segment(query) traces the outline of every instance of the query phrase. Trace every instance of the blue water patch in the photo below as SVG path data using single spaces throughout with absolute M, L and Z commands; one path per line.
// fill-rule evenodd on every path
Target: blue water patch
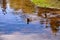
M 8 14 L 4 15 L 0 14 L 0 32 L 3 32 L 5 34 L 10 34 L 10 33 L 18 31 L 18 32 L 25 33 L 42 33 L 44 28 L 44 25 L 38 24 L 28 24 L 20 17 L 9 12 Z M 19 22 L 19 20 L 20 20 L 20 21 Z
M 21 33 L 27 33 L 25 34 L 32 33 L 43 33 L 44 32 L 43 28 L 44 30 L 45 26 L 44 24 L 40 24 L 36 23 L 37 24 L 30 24 L 32 23 L 28 24 L 27 23 L 27 22 L 23 20 L 27 17 L 24 17 L 27 15 L 23 16 L 25 15 L 21 15 L 23 14 L 19 12 L 19 15 L 15 15 L 13 10 L 12 10 L 8 7 L 6 8 L 7 14 L 4 15 L 1 8 L 0 9 L 0 32 L 4 33 L 5 34 L 9 34 L 17 31 Z

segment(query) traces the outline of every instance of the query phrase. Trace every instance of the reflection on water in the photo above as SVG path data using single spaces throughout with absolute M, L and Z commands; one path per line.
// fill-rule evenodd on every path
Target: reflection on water
M 14 1 L 10 0 L 8 1 L 10 1 L 9 4 L 10 2 L 10 7 L 15 9 L 16 10 L 22 9 L 24 13 L 33 13 L 35 11 L 34 4 L 31 4 L 33 3 L 29 0 L 12 0 Z
M 51 24 L 51 28 L 53 32 L 54 33 L 55 33 L 59 31 L 60 22 L 60 18 L 56 17 L 52 17 L 51 19 L 50 26 Z
M 6 4 L 7 6 L 6 0 L 2 0 L 2 9 L 4 16 L 6 13 Z
M 51 9 L 42 8 L 34 8 L 36 7 L 31 1 L 27 0 L 0 0 L 0 40 L 21 40 L 19 39 L 24 40 L 41 40 L 39 39 L 44 40 L 59 40 L 60 38 L 60 10 L 57 11 L 56 9 L 52 9 L 52 12 Z M 38 12 L 35 12 L 36 10 L 37 9 Z M 58 36 L 51 35 L 54 34 Z

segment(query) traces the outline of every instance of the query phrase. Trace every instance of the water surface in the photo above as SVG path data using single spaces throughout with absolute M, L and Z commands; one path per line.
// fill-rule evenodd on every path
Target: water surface
M 0 2 L 0 40 L 59 40 L 60 39 L 60 34 L 59 33 L 60 33 L 60 31 L 59 30 L 56 37 L 52 32 L 51 28 L 50 28 L 50 24 L 49 23 L 50 21 L 49 20 L 47 25 L 48 25 L 48 28 L 46 28 L 46 21 L 45 21 L 47 19 L 41 18 L 37 16 L 34 14 L 29 15 L 29 14 L 24 14 L 23 11 L 21 9 L 15 10 L 13 7 L 11 8 L 10 4 L 8 0 L 6 1 L 6 0 L 3 0 L 4 1 L 4 3 L 2 3 L 2 0 L 1 0 L 1 2 Z M 29 23 L 28 25 L 26 19 L 31 16 L 31 19 L 33 19 L 33 21 L 30 22 Z M 19 6 L 19 5 L 16 5 L 16 6 Z M 17 2 L 15 2 L 16 4 Z M 40 22 L 42 20 L 42 22 Z M 40 20 L 40 19 L 42 19 Z M 13 1 L 12 1 L 13 2 Z M 19 4 L 19 3 L 18 3 Z M 17 8 L 17 7 L 16 7 Z M 40 18 L 40 19 L 39 18 Z

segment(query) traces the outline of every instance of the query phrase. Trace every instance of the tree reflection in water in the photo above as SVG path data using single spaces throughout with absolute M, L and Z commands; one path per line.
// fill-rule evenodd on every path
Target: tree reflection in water
M 50 25 L 52 26 L 50 26 L 53 33 L 55 33 L 59 31 L 60 22 L 60 18 L 56 17 L 52 17 L 51 19 L 50 17 Z
M 2 0 L 2 8 L 4 9 L 2 9 L 4 16 L 7 12 L 6 11 L 6 7 L 7 3 L 6 0 Z
M 43 8 L 43 7 L 37 7 L 38 8 L 38 16 L 46 19 L 46 23 L 50 21 L 50 27 L 52 31 L 55 34 L 59 31 L 59 26 L 60 26 L 60 17 L 59 16 L 60 16 L 60 9 L 54 9 L 54 8 Z M 49 16 L 47 14 L 50 13 Z M 43 14 L 44 16 L 41 15 Z M 47 28 L 48 26 L 46 26 Z M 48 19 L 49 19 L 49 20 Z M 47 25 L 47 24 L 46 25 Z
M 48 23 L 50 21 L 50 27 L 53 33 L 57 33 L 59 29 L 58 29 L 59 28 L 59 23 L 57 23 L 58 22 L 58 19 L 60 20 L 60 18 L 57 17 L 51 17 L 50 20 L 48 20 L 48 16 L 47 16 L 47 13 L 53 14 L 54 15 L 60 14 L 60 10 L 57 9 L 43 8 L 42 7 L 40 8 L 40 7 L 38 7 L 38 15 L 40 18 L 41 16 L 43 17 L 41 14 L 43 13 L 46 13 L 44 14 L 45 15 L 45 18 L 44 19 L 46 19 L 46 21 L 45 21 L 46 23 L 45 24 L 46 24 L 46 29 L 48 27 Z M 12 8 L 16 9 L 16 10 L 22 8 L 23 11 L 24 11 L 24 13 L 28 14 L 27 13 L 32 13 L 32 10 L 34 10 L 34 5 L 33 5 L 34 4 L 29 2 L 29 0 L 25 0 L 23 1 L 23 0 L 19 0 L 19 2 L 16 0 L 15 1 L 10 0 L 10 2 L 12 2 L 10 3 L 10 7 L 12 7 Z M 29 24 L 29 22 L 31 22 L 29 18 L 27 18 L 27 24 Z M 43 21 L 41 21 L 42 24 L 44 23 L 44 20 Z M 56 13 L 58 13 L 56 14 Z M 28 1 L 28 2 L 27 1 Z M 12 3 L 12 4 L 11 3 Z M 17 4 L 17 5 L 16 4 Z M 19 5 L 18 5 L 19 4 Z M 23 5 L 22 5 L 23 4 Z M 13 6 L 14 5 L 14 6 Z M 33 5 L 33 6 L 32 5 Z M 20 7 L 19 7 L 20 6 Z M 53 13 L 54 13 L 54 14 Z M 33 15 L 33 14 L 32 15 Z
M 44 24 L 44 20 L 43 19 L 46 19 L 46 21 L 45 21 L 46 23 L 45 24 L 46 24 L 46 29 L 48 27 L 48 23 L 50 21 L 50 27 L 53 33 L 56 34 L 59 31 L 60 21 L 59 21 L 60 20 L 60 17 L 50 17 L 48 18 L 47 13 L 57 13 L 57 14 L 60 14 L 60 10 L 56 10 L 56 9 L 50 9 L 50 8 L 46 8 L 44 9 L 44 8 L 40 8 L 40 7 L 38 7 L 38 14 L 37 15 L 38 15 L 38 17 L 40 17 L 43 18 L 42 21 L 40 23 Z M 15 12 L 16 10 L 22 9 L 24 13 L 28 14 L 27 13 L 31 13 L 33 15 L 32 13 L 35 12 L 35 5 L 31 1 L 28 0 L 9 0 L 10 3 L 9 3 L 11 8 L 15 9 Z M 4 14 L 4 16 L 6 14 L 6 5 L 7 5 L 6 0 L 3 0 L 3 4 L 2 4 L 2 7 L 3 9 L 2 10 Z M 31 22 L 31 20 L 29 18 L 27 18 L 27 24 L 29 24 L 29 22 Z M 40 14 L 45 13 L 44 15 L 45 15 L 45 18 L 43 18 L 43 16 Z M 48 19 L 50 19 L 48 20 Z M 45 12 L 46 12 L 46 13 Z M 42 16 L 42 17 L 41 16 Z
M 30 13 L 30 14 L 34 12 L 35 12 L 35 7 L 33 3 L 29 0 L 9 0 L 10 4 L 9 2 L 11 9 L 12 7 L 15 11 L 21 9 L 22 9 L 24 13 Z

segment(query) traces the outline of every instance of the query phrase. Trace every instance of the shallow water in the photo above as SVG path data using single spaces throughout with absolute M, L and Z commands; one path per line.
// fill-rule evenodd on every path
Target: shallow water
M 8 3 L 5 4 L 6 8 L 3 12 L 2 10 L 5 8 L 2 8 L 2 5 L 4 4 L 0 3 L 0 40 L 59 40 L 60 38 L 60 33 L 59 35 L 60 32 L 57 33 L 57 36 L 53 35 L 53 34 L 50 27 L 46 28 L 46 23 L 44 21 L 41 25 L 39 18 L 39 17 L 36 16 L 32 14 L 33 15 L 29 15 L 28 13 L 28 15 L 23 13 L 21 10 L 17 11 L 16 11 L 12 8 L 9 6 L 9 0 Z M 32 16 L 33 18 L 37 18 L 36 20 L 32 19 L 34 20 L 28 24 L 27 23 L 26 19 L 28 16 Z M 50 26 L 50 24 L 47 25 Z M 16 14 L 17 13 L 19 14 Z

